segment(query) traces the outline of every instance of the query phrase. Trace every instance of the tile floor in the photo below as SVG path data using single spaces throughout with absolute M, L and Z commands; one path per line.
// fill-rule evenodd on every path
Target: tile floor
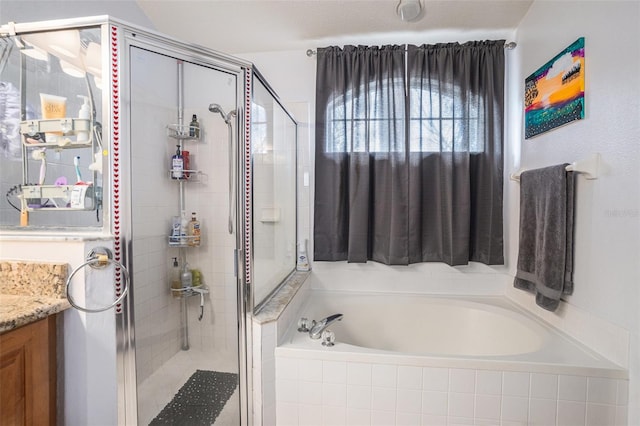
M 195 349 L 191 349 L 187 351 L 180 351 L 142 383 L 138 385 L 138 417 L 140 425 L 148 425 L 174 396 L 180 388 L 197 369 L 238 373 L 237 353 L 229 353 L 203 352 Z M 237 388 L 216 420 L 215 425 L 239 425 L 239 394 Z

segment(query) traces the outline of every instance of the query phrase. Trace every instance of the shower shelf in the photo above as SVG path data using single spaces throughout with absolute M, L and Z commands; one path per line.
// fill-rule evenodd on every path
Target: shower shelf
M 195 134 L 199 130 L 201 135 L 201 129 L 199 128 L 187 125 L 171 124 L 167 126 L 167 136 L 175 139 L 182 140 L 190 140 L 199 141 L 201 136 L 196 136 L 192 135 L 192 130 Z
M 187 169 L 189 170 L 175 170 L 184 173 L 188 173 L 190 177 L 186 178 L 175 178 L 177 179 L 172 178 L 172 173 L 173 175 L 174 170 L 169 170 L 168 172 L 169 176 L 172 180 L 185 182 L 200 182 L 201 176 L 202 176 L 202 172 L 195 170 Z
M 191 297 L 199 294 L 199 293 L 192 290 L 196 289 L 200 289 L 204 287 L 201 284 L 200 286 L 196 286 L 181 288 L 177 289 L 171 288 L 171 292 L 178 295 L 176 296 L 178 297 Z
M 196 245 L 192 245 L 188 243 L 190 242 L 188 241 L 195 240 L 196 236 L 183 236 L 178 238 L 186 240 L 186 243 L 175 242 L 171 241 L 171 239 L 176 237 L 168 236 L 169 241 L 169 245 L 170 247 L 181 248 L 196 248 L 200 246 L 200 242 Z

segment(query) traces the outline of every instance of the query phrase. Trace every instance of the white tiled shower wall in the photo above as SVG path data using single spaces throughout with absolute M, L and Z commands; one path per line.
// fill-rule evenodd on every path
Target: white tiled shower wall
M 278 426 L 349 425 L 510 425 L 627 425 L 628 381 L 619 379 L 521 372 L 409 366 L 355 362 L 314 360 L 276 355 L 276 413 Z
M 135 207 L 132 212 L 135 307 L 137 379 L 141 382 L 182 349 L 180 299 L 171 296 L 168 279 L 172 257 L 180 257 L 179 249 L 167 246 L 172 217 L 180 213 L 178 181 L 169 179 L 167 171 L 169 160 L 175 151 L 175 142 L 166 136 L 166 125 L 176 121 L 177 89 L 173 88 L 162 91 L 153 90 L 177 80 L 176 60 L 143 51 L 132 50 L 132 61 L 136 72 L 132 72 L 133 99 L 132 104 L 132 120 L 145 126 L 132 126 L 132 195 Z M 191 152 L 192 168 L 201 172 L 195 179 L 183 183 L 186 213 L 196 212 L 202 227 L 202 241 L 200 247 L 183 249 L 190 268 L 201 269 L 204 284 L 210 291 L 205 297 L 203 317 L 199 320 L 199 296 L 186 299 L 190 349 L 237 357 L 237 291 L 233 268 L 234 260 L 235 237 L 227 232 L 228 192 L 227 180 L 228 164 L 228 128 L 218 116 L 202 113 L 202 105 L 208 105 L 214 93 L 220 101 L 233 98 L 234 86 L 230 86 L 226 76 L 198 66 L 188 64 L 184 67 L 185 79 L 185 118 L 198 113 L 202 135 L 201 140 L 184 142 L 184 147 Z M 207 80 L 207 90 L 200 89 L 198 84 Z

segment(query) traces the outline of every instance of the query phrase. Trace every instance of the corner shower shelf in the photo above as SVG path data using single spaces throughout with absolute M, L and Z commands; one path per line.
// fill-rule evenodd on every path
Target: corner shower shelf
M 177 237 L 175 237 L 170 236 L 168 237 L 169 241 L 169 245 L 170 247 L 181 248 L 196 248 L 200 246 L 200 243 L 196 244 L 190 244 L 190 242 L 195 240 L 198 236 L 184 236 L 178 237 L 180 240 L 184 240 L 185 242 L 176 241 L 172 241 L 172 239 Z
M 200 286 L 193 286 L 175 289 L 171 287 L 171 291 L 173 295 L 179 298 L 187 297 L 191 297 L 197 295 L 201 294 L 200 293 L 196 291 L 193 290 L 195 289 L 199 289 L 206 290 L 206 293 L 208 293 L 208 289 L 204 286 L 202 285 L 198 285 Z
M 172 180 L 185 182 L 200 182 L 200 178 L 202 174 L 200 171 L 196 170 L 189 169 L 187 170 L 176 170 L 176 171 L 189 174 L 189 178 L 174 178 L 172 177 L 174 170 L 169 170 L 168 172 L 169 176 Z
M 201 135 L 201 129 L 198 127 L 194 127 L 189 125 L 171 124 L 167 126 L 167 136 L 175 139 L 182 140 L 191 140 L 198 141 L 200 140 L 200 136 L 194 136 L 195 133 L 199 133 Z

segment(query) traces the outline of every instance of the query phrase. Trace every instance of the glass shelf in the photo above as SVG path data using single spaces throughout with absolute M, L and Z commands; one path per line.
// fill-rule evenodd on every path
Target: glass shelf
M 28 147 L 54 147 L 63 149 L 74 148 L 88 148 L 92 146 L 91 129 L 91 123 L 89 119 L 71 118 L 63 118 L 59 119 L 26 120 L 21 122 L 20 129 L 23 136 L 22 143 Z M 38 141 L 34 136 L 41 133 L 60 133 L 56 138 L 55 142 Z M 83 141 L 77 141 L 77 135 L 82 132 L 87 134 L 88 139 Z
M 95 209 L 94 193 L 94 189 L 92 185 L 22 185 L 22 195 L 26 202 L 27 211 L 89 211 Z

